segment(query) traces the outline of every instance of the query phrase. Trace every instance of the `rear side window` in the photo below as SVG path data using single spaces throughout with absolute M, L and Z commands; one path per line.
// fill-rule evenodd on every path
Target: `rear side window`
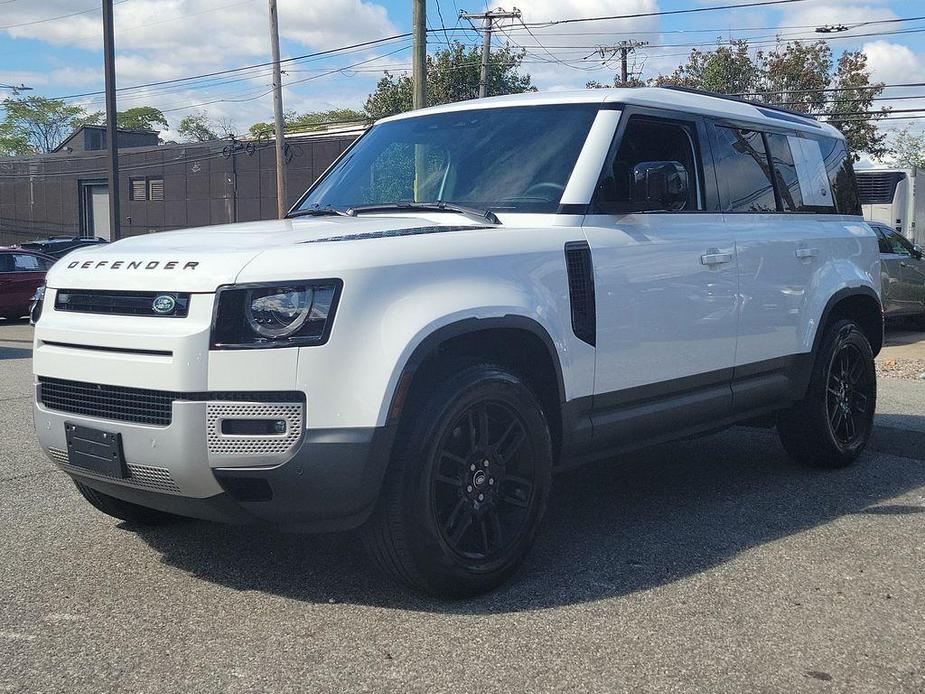
M 803 198 L 797 171 L 788 137 L 777 133 L 766 133 L 765 137 L 772 164 L 782 209 L 787 212 L 803 211 Z
M 882 228 L 874 226 L 873 229 L 877 235 L 879 250 L 882 253 L 893 253 L 892 247 L 887 237 L 887 235 Z
M 818 139 L 823 159 L 832 190 L 836 209 L 839 214 L 852 215 L 862 215 L 852 158 L 848 154 L 844 141 L 839 139 L 822 137 Z
M 761 132 L 722 126 L 715 126 L 716 144 L 714 156 L 723 208 L 726 212 L 739 213 L 752 213 L 777 212 L 777 206 L 771 169 Z

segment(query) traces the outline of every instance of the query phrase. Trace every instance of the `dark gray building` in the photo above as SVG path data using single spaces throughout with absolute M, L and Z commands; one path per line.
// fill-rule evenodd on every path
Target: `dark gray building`
M 134 147 L 120 145 L 121 232 L 123 236 L 196 226 L 276 218 L 275 150 L 272 142 L 220 140 L 206 143 L 157 145 Z M 73 151 L 31 156 L 0 158 L 0 246 L 56 235 L 110 236 L 106 150 L 79 150 L 72 146 Z M 287 173 L 290 204 L 363 132 L 361 127 L 287 137 Z M 81 137 L 79 130 L 70 140 Z
M 107 130 L 105 126 L 99 125 L 86 125 L 79 128 L 53 151 L 66 153 L 87 151 L 106 150 L 108 146 Z M 154 131 L 117 128 L 117 142 L 120 150 L 134 147 L 155 146 L 159 144 L 159 133 Z

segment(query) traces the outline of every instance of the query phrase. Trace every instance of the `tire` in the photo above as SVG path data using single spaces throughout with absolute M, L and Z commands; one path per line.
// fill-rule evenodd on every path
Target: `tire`
M 488 363 L 463 367 L 436 379 L 427 392 L 416 393 L 400 430 L 376 509 L 363 530 L 366 547 L 383 570 L 413 589 L 445 598 L 459 598 L 485 593 L 505 582 L 518 568 L 532 544 L 544 513 L 551 481 L 552 447 L 548 425 L 539 401 L 522 379 L 506 368 Z
M 177 516 L 131 503 L 105 494 L 74 480 L 74 484 L 83 497 L 98 511 L 136 526 L 156 526 L 163 525 L 180 520 Z
M 864 449 L 871 435 L 876 401 L 876 376 L 871 346 L 859 325 L 851 319 L 842 319 L 827 327 L 818 353 L 815 358 L 809 385 L 804 399 L 780 416 L 777 427 L 782 444 L 789 455 L 798 462 L 808 466 L 826 468 L 840 468 L 851 464 Z

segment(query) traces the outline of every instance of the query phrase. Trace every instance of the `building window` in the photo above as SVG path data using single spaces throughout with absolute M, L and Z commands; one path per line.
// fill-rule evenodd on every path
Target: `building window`
M 162 177 L 134 177 L 129 179 L 129 187 L 130 199 L 133 201 L 160 201 L 164 200 L 164 181 Z
M 137 201 L 142 201 L 147 200 L 147 186 L 145 178 L 130 178 L 130 200 Z
M 148 179 L 148 199 L 152 201 L 160 201 L 164 200 L 164 182 L 163 178 L 157 177 Z

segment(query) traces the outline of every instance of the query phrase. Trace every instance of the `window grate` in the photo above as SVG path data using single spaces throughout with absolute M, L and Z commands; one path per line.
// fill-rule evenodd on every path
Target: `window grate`
M 145 178 L 141 177 L 142 178 L 130 178 L 130 200 L 135 201 L 145 201 L 147 198 L 147 186 Z
M 148 181 L 148 199 L 151 201 L 160 201 L 164 200 L 164 182 L 163 178 L 150 178 Z

